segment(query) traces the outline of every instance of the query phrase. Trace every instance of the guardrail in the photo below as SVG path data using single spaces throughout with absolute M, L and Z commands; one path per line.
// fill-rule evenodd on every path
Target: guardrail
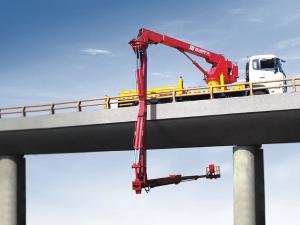
M 280 80 L 273 80 L 254 82 L 246 82 L 212 86 L 202 86 L 190 88 L 165 90 L 148 93 L 148 100 L 158 99 L 169 99 L 174 103 L 179 97 L 194 96 L 207 95 L 209 99 L 213 99 L 216 94 L 239 92 L 247 92 L 250 96 L 255 94 L 255 91 L 267 89 L 265 88 L 267 87 L 259 86 L 265 83 L 272 83 L 272 86 L 267 86 L 268 89 L 283 88 L 287 88 L 287 92 L 297 92 L 297 89 L 300 85 L 300 77 L 296 77 L 292 78 L 288 78 Z M 103 98 L 98 98 L 86 99 L 75 101 L 68 101 L 46 104 L 29 105 L 21 106 L 0 108 L 0 118 L 18 115 L 25 117 L 29 114 L 45 112 L 49 114 L 55 114 L 61 111 L 65 111 L 69 109 L 79 112 L 83 111 L 86 108 L 98 107 L 100 106 L 104 109 L 109 109 L 114 104 L 138 102 L 138 94 L 133 95 L 119 96 L 107 96 Z M 281 84 L 283 80 L 286 84 Z M 280 82 L 280 84 L 275 84 Z

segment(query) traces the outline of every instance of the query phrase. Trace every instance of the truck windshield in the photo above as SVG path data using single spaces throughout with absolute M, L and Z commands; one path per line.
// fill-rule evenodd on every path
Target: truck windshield
M 275 61 L 272 57 L 272 59 L 261 59 L 260 62 L 260 69 L 263 70 L 274 70 L 275 68 Z
M 286 62 L 285 61 L 279 58 L 271 58 L 267 59 L 254 59 L 252 63 L 252 66 L 254 70 L 274 71 L 275 71 L 275 73 L 279 72 L 283 74 L 285 77 L 285 74 L 282 67 L 282 63 Z

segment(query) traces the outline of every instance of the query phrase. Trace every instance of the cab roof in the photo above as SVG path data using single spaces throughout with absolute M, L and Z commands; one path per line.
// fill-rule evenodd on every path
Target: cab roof
M 267 54 L 263 55 L 258 55 L 252 56 L 248 58 L 249 60 L 258 59 L 269 59 L 276 58 L 276 56 L 272 54 Z

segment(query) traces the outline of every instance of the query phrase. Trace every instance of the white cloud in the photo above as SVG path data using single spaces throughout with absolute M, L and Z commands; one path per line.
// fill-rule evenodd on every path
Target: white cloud
M 81 50 L 83 52 L 90 55 L 98 55 L 102 54 L 107 55 L 113 54 L 108 50 L 104 49 L 89 48 Z
M 280 49 L 293 48 L 299 46 L 300 46 L 300 37 L 294 37 L 296 38 L 292 38 L 284 40 L 279 41 L 276 45 L 276 47 Z

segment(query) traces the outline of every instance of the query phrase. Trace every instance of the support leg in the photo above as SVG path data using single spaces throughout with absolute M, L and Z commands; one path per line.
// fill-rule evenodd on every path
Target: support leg
M 26 225 L 26 206 L 25 175 L 25 158 L 22 156 L 0 156 L 0 218 L 0 225 Z
M 233 148 L 233 159 L 234 169 L 233 173 L 234 193 L 234 225 L 256 225 L 256 214 L 255 177 L 255 152 L 258 146 L 237 146 Z

